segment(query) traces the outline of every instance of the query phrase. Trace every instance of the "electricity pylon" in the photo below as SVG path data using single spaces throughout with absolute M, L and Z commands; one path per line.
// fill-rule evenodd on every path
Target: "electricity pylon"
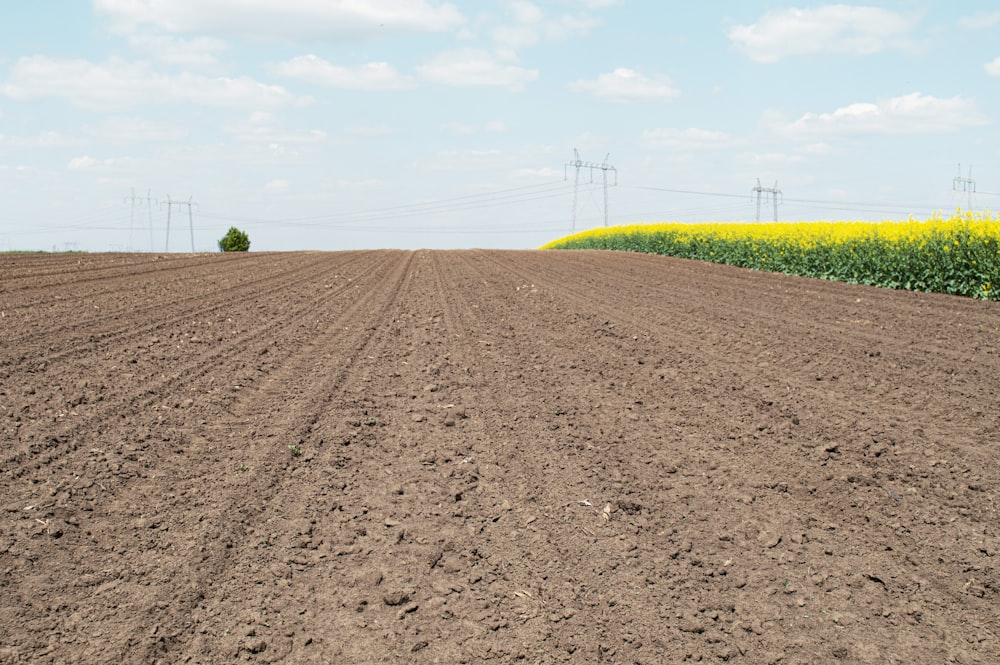
M 195 250 L 193 228 L 193 218 L 192 207 L 199 205 L 191 201 L 191 196 L 187 202 L 172 200 L 168 194 L 167 200 L 160 203 L 166 203 L 168 208 L 167 226 L 166 231 L 165 251 L 169 252 L 169 237 L 170 231 L 171 211 L 173 206 L 187 206 L 189 215 L 190 234 L 191 244 L 191 248 L 192 254 Z
M 953 180 L 953 191 L 962 191 L 967 192 L 968 198 L 968 210 L 972 210 L 972 195 L 976 190 L 976 181 L 971 178 L 972 166 L 969 166 L 969 175 L 967 178 L 963 178 L 961 174 L 961 165 L 959 162 L 958 167 L 958 175 Z
M 773 188 L 763 188 L 758 177 L 756 186 L 751 191 L 755 194 L 756 202 L 756 221 L 759 222 L 761 217 L 761 206 L 762 200 L 768 198 L 762 195 L 766 194 L 770 197 L 773 203 L 774 221 L 778 221 L 778 201 L 779 197 L 783 197 L 781 190 L 777 189 L 777 180 Z
M 571 165 L 576 168 L 575 175 L 572 222 L 571 231 L 575 232 L 577 214 L 578 190 L 581 169 L 586 168 L 590 170 L 592 184 L 594 170 L 601 170 L 603 175 L 604 211 L 604 225 L 608 226 L 609 217 L 608 210 L 608 171 L 614 172 L 614 186 L 618 185 L 617 169 L 608 163 L 609 152 L 602 163 L 585 162 L 580 159 L 578 150 L 574 148 L 574 160 L 565 164 L 564 169 L 564 180 L 568 180 L 568 169 Z
M 136 203 L 147 202 L 148 218 L 150 237 L 150 252 L 155 251 L 154 244 L 153 226 L 152 217 L 152 204 L 151 191 L 148 189 L 146 197 L 137 197 L 133 187 L 130 195 L 124 198 L 125 203 L 131 203 L 131 219 L 129 239 L 129 248 L 131 251 L 132 243 L 132 235 L 134 228 L 135 211 Z

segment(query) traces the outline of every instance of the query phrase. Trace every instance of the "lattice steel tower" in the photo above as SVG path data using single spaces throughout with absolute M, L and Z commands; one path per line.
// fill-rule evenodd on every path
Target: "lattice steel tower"
M 608 163 L 609 152 L 602 163 L 585 162 L 580 159 L 578 150 L 574 148 L 574 160 L 567 163 L 564 168 L 564 179 L 568 179 L 568 168 L 571 166 L 575 167 L 575 175 L 572 220 L 572 229 L 574 233 L 577 217 L 578 194 L 580 175 L 580 170 L 585 168 L 590 170 L 592 184 L 594 170 L 601 170 L 603 177 L 604 212 L 604 225 L 608 226 L 609 217 L 608 210 L 608 172 L 614 172 L 614 187 L 619 183 L 616 168 Z
M 759 222 L 761 218 L 761 203 L 769 197 L 773 203 L 773 209 L 774 221 L 778 221 L 778 213 L 779 197 L 783 198 L 782 192 L 777 187 L 777 180 L 773 188 L 763 188 L 758 177 L 756 186 L 751 191 L 755 194 L 756 204 L 756 221 Z

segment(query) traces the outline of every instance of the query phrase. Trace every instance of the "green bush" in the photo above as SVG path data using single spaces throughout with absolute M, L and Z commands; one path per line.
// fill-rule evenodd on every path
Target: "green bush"
M 218 241 L 220 251 L 225 252 L 245 252 L 249 250 L 250 246 L 250 241 L 247 234 L 235 227 L 231 227 L 223 238 Z

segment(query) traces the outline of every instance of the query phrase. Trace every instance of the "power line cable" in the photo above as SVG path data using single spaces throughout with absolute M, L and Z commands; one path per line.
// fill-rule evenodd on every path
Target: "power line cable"
M 636 189 L 654 191 L 694 195 L 713 196 L 719 197 L 738 198 L 746 200 L 748 197 L 743 194 L 736 194 L 688 190 L 677 189 L 658 187 L 634 185 L 626 185 L 625 187 Z
M 433 214 L 440 214 L 507 205 L 511 205 L 555 198 L 565 195 L 565 187 L 560 185 L 559 189 L 547 192 L 500 195 L 462 203 L 457 200 L 470 197 L 457 197 L 446 204 L 411 204 L 404 206 L 334 214 L 317 217 L 304 218 L 268 219 L 252 218 L 206 212 L 201 213 L 201 217 L 246 223 L 276 225 L 299 227 L 316 227 L 345 229 L 358 228 L 371 228 L 352 226 L 374 220 L 396 219 Z
M 209 216 L 222 219 L 237 219 L 241 221 L 265 223 L 280 223 L 317 222 L 344 218 L 362 221 L 369 218 L 382 218 L 425 213 L 446 210 L 454 206 L 474 205 L 485 204 L 489 205 L 507 200 L 518 201 L 525 197 L 519 191 L 530 196 L 532 192 L 525 191 L 533 189 L 544 191 L 564 191 L 569 189 L 565 182 L 549 183 L 522 186 L 442 199 L 423 201 L 393 206 L 327 213 L 320 215 L 286 218 L 258 219 L 244 217 L 240 218 L 216 214 L 202 213 L 202 216 Z M 535 200 L 530 197 L 524 200 Z
M 922 207 L 918 208 L 911 205 L 896 203 L 885 203 L 850 201 L 839 201 L 816 199 L 803 199 L 782 197 L 784 203 L 813 204 L 809 207 L 820 209 L 882 213 L 911 214 L 915 211 L 921 210 L 932 213 L 940 209 Z M 747 199 L 745 195 L 717 192 L 712 192 L 634 185 L 630 186 L 637 189 L 703 196 Z

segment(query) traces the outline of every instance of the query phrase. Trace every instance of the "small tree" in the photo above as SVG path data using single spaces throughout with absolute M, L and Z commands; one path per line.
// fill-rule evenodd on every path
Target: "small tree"
M 220 251 L 225 252 L 245 252 L 249 250 L 250 246 L 250 242 L 248 236 L 245 232 L 241 231 L 235 227 L 231 227 L 223 238 L 218 241 Z

